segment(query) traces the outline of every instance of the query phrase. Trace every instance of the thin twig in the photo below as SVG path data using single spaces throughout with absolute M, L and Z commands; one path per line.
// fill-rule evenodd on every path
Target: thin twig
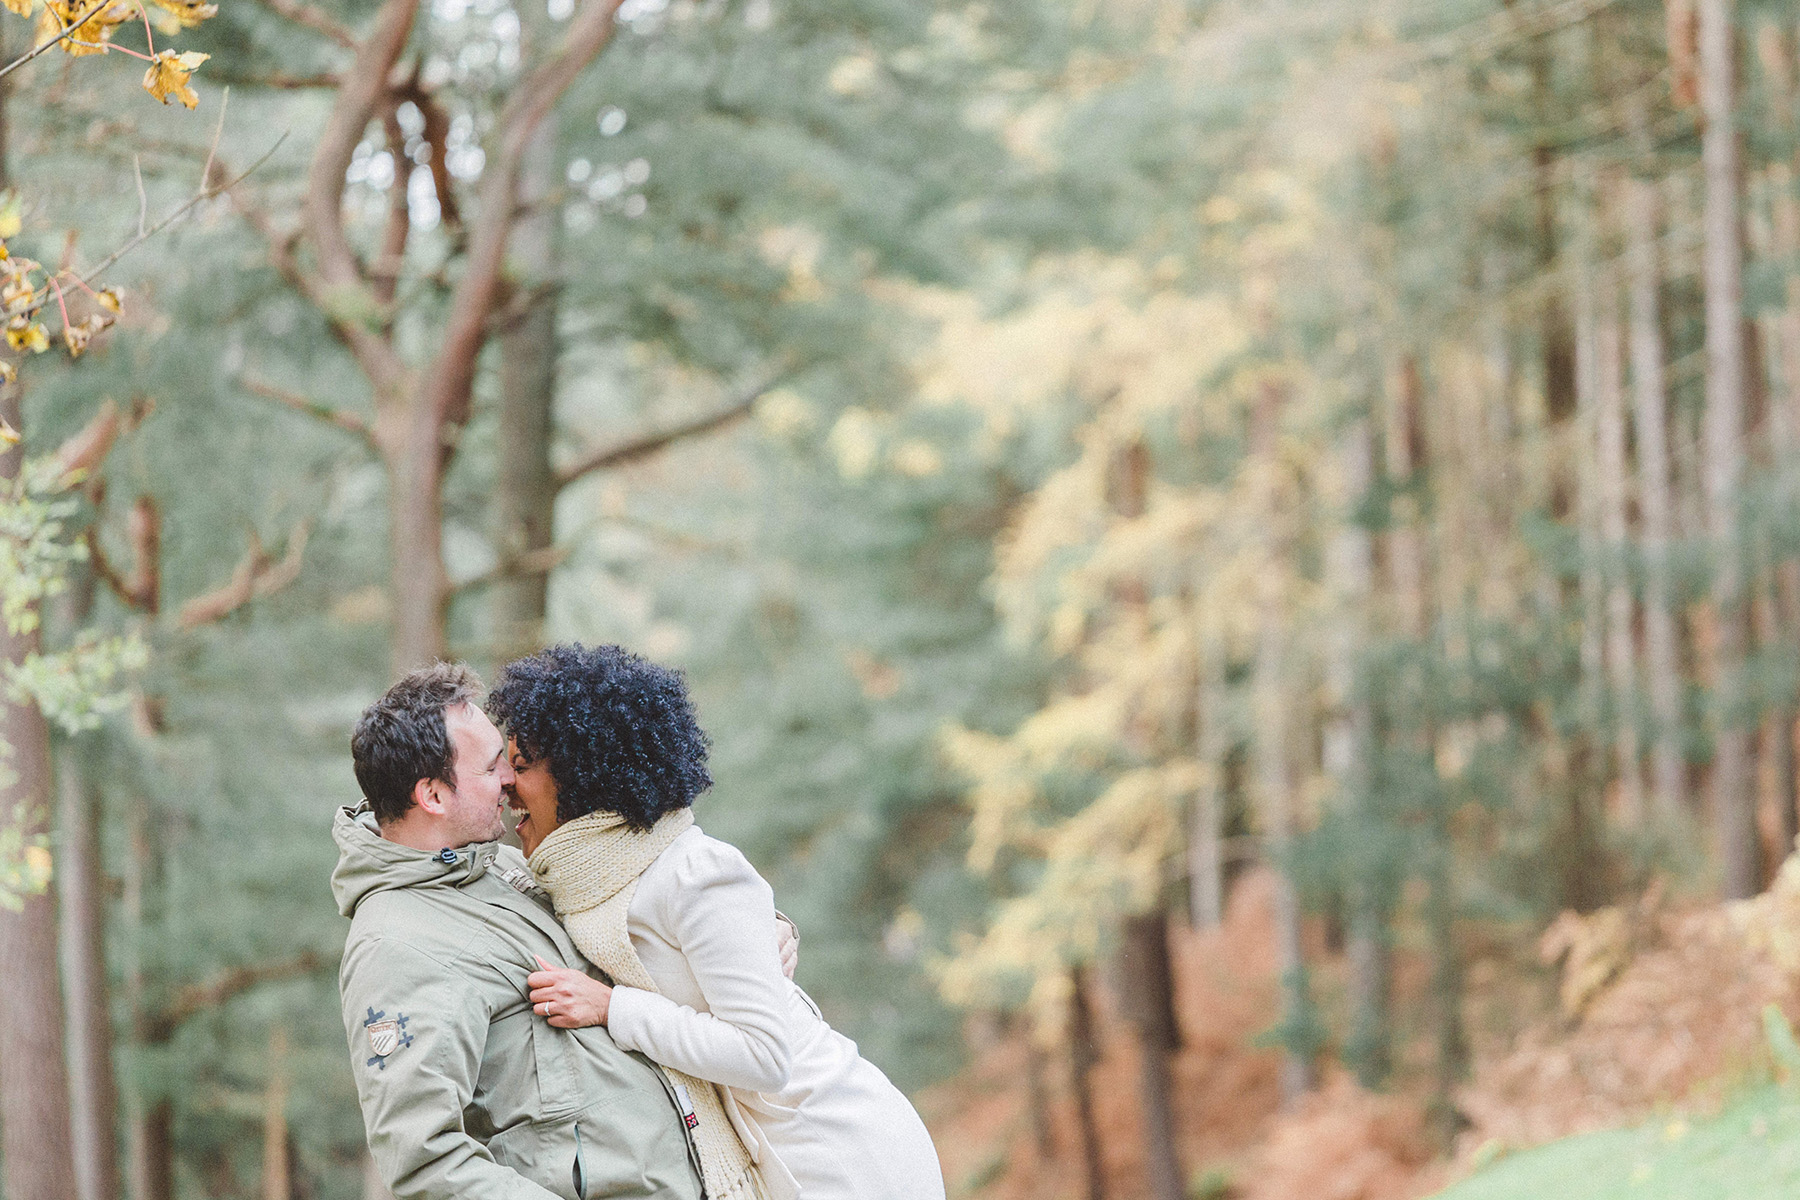
M 239 384 L 251 393 L 312 417 L 356 436 L 372 450 L 379 450 L 369 423 L 356 414 L 320 402 L 246 375 L 238 377 Z
M 153 227 L 121 246 L 83 277 L 84 282 L 91 282 L 139 245 L 171 225 L 200 203 L 229 191 L 271 159 L 289 135 L 285 130 L 268 151 L 232 180 L 215 188 L 204 188 L 166 216 Z
M 113 0 L 98 0 L 95 4 L 84 12 L 55 38 L 38 46 L 0 69 L 0 80 L 11 73 L 68 38 L 90 18 L 98 13 Z
M 230 88 L 228 84 L 223 90 L 219 110 L 218 118 L 212 140 L 201 176 L 200 187 L 203 192 L 211 176 L 211 170 L 222 135 L 230 92 Z
M 771 374 L 737 394 L 728 404 L 704 416 L 609 447 L 589 451 L 555 472 L 554 485 L 559 490 L 594 472 L 627 465 L 652 455 L 673 443 L 713 431 L 748 416 L 757 401 L 791 373 L 791 369 L 785 369 Z
M 289 20 L 307 27 L 325 36 L 346 49 L 355 50 L 358 43 L 351 32 L 314 7 L 299 0 L 260 0 L 262 6 Z
M 141 15 L 146 33 L 146 41 L 147 49 L 152 56 L 156 54 L 149 15 L 143 0 L 134 0 Z
M 69 273 L 74 281 L 86 288 L 131 251 L 173 224 L 200 203 L 229 191 L 265 164 L 276 152 L 289 136 L 285 130 L 268 151 L 237 176 L 216 188 L 205 188 L 168 214 L 154 226 L 140 233 L 119 247 L 84 275 Z M 48 302 L 45 297 L 14 315 L 34 316 Z
M 140 203 L 140 209 L 138 223 L 138 237 L 145 237 L 148 212 L 148 200 L 141 170 L 141 156 L 134 153 L 134 172 Z

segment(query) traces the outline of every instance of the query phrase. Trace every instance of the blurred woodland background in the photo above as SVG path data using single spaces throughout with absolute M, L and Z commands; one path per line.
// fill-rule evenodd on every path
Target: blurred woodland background
M 701 823 L 749 852 L 804 931 L 801 982 L 927 1112 L 958 1197 L 1419 1196 L 1501 1147 L 1627 1121 L 1769 1071 L 1764 1005 L 1800 1016 L 1800 876 L 1769 887 L 1795 840 L 1800 623 L 1800 18 L 1780 0 L 223 0 L 5 0 L 0 78 L 6 350 L 0 375 L 0 577 L 7 690 L 0 731 L 0 1191 L 10 1200 L 374 1197 L 336 1004 L 331 812 L 358 799 L 346 752 L 351 722 L 399 671 L 441 655 L 492 668 L 549 640 L 616 641 L 687 670 L 716 753 Z

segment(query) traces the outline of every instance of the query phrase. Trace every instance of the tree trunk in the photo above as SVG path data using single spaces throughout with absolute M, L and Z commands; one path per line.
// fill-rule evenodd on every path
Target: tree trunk
M 1535 265 L 1547 287 L 1539 316 L 1540 350 L 1542 357 L 1544 395 L 1549 423 L 1554 426 L 1571 419 L 1576 407 L 1574 346 L 1566 302 L 1556 278 L 1559 243 L 1557 219 L 1557 155 L 1553 141 L 1557 124 L 1551 111 L 1553 90 L 1551 50 L 1546 38 L 1533 39 L 1528 50 L 1531 81 L 1532 115 L 1539 136 L 1532 148 L 1535 232 Z M 1552 479 L 1552 514 L 1562 518 L 1573 502 L 1567 479 Z M 1511 8 L 1517 0 L 1505 0 Z
M 439 424 L 424 415 L 416 415 L 401 453 L 388 461 L 391 581 L 395 617 L 390 669 L 395 677 L 446 656 L 446 617 L 449 594 L 442 551 L 442 471 L 444 463 Z
M 146 994 L 144 965 L 138 950 L 147 922 L 148 893 L 155 875 L 155 853 L 148 817 L 148 801 L 134 796 L 127 819 L 129 845 L 123 880 L 122 912 L 126 925 L 124 977 L 126 993 L 130 999 L 133 1046 L 141 1050 L 153 1044 L 152 1019 Z M 173 1109 L 167 1097 L 147 1090 L 140 1076 L 128 1097 L 128 1181 L 131 1200 L 173 1200 Z
M 1179 1044 L 1179 1031 L 1174 1010 L 1166 913 L 1159 910 L 1126 919 L 1118 962 L 1118 975 L 1123 1009 L 1138 1035 L 1140 1055 L 1140 1085 L 1144 1116 L 1146 1173 L 1154 1200 L 1183 1200 L 1185 1193 L 1176 1147 L 1172 1090 L 1168 1060 Z
M 1787 687 L 1778 689 L 1764 715 L 1759 737 L 1768 766 L 1776 819 L 1776 844 L 1762 874 L 1762 883 L 1768 882 L 1785 857 L 1794 851 L 1797 828 L 1794 729 L 1797 715 Z M 1771 659 L 1785 658 L 1789 649 L 1782 625 L 1773 570 L 1760 570 L 1750 606 L 1753 629 L 1759 650 Z
M 1733 0 L 1699 0 L 1700 86 L 1704 122 L 1702 160 L 1705 183 L 1703 275 L 1705 297 L 1706 407 L 1703 440 L 1707 525 L 1713 553 L 1711 594 L 1715 627 L 1714 757 L 1712 779 L 1713 818 L 1725 896 L 1734 899 L 1755 895 L 1759 884 L 1761 855 L 1756 824 L 1749 735 L 1741 705 L 1746 637 L 1745 587 L 1738 519 L 1743 474 L 1746 380 L 1737 135 L 1735 125 L 1735 29 Z
M 1051 1104 L 1047 1076 L 1047 1056 L 1031 1031 L 1027 1029 L 1026 1038 L 1028 1109 L 1034 1153 L 1039 1167 L 1047 1166 L 1055 1162 L 1055 1144 L 1051 1121 Z
M 1434 805 L 1431 820 L 1432 850 L 1427 864 L 1425 912 L 1431 961 L 1429 1006 L 1435 1046 L 1431 1097 L 1426 1118 L 1440 1146 L 1447 1149 L 1465 1121 L 1454 1106 L 1454 1093 L 1467 1073 L 1470 1055 L 1462 1013 L 1462 984 L 1460 954 L 1455 938 L 1456 898 L 1447 805 Z
M 1467 1050 L 1461 1010 L 1461 969 L 1454 935 L 1457 907 L 1448 801 L 1441 788 L 1430 800 L 1427 823 L 1430 839 L 1422 866 L 1427 887 L 1425 903 L 1431 976 L 1429 1011 L 1435 1051 L 1430 1121 L 1440 1133 L 1454 1128 L 1457 1118 L 1451 1103 L 1452 1091 L 1467 1069 Z M 1430 632 L 1430 609 L 1425 564 L 1426 554 L 1416 509 L 1409 505 L 1394 515 L 1388 535 L 1388 570 L 1401 634 L 1425 652 Z M 1390 385 L 1384 438 L 1385 464 L 1389 486 L 1396 491 L 1408 488 L 1426 467 L 1422 383 L 1416 361 L 1404 358 Z M 1425 755 L 1433 754 L 1435 731 L 1428 722 L 1423 729 L 1409 732 Z
M 103 816 L 101 794 L 83 775 L 75 746 L 65 746 L 58 760 L 58 825 L 62 854 L 57 875 L 63 980 L 68 1010 L 65 1015 L 72 1110 L 72 1141 L 78 1193 L 82 1200 L 117 1200 L 121 1189 L 116 1138 L 117 1091 L 112 1058 L 113 1040 L 104 943 L 105 916 L 104 875 L 99 832 Z
M 1625 203 L 1633 412 L 1644 571 L 1645 668 L 1654 725 L 1652 752 L 1652 803 L 1659 820 L 1669 827 L 1688 810 L 1679 638 L 1670 562 L 1675 516 L 1671 494 L 1665 356 L 1661 322 L 1657 184 L 1635 176 L 1626 183 Z M 1633 121 L 1640 143 L 1648 143 L 1648 120 L 1639 108 Z
M 264 1090 L 262 1200 L 293 1200 L 293 1183 L 289 1153 L 290 1139 L 286 1115 L 287 1077 L 287 1045 L 285 1031 L 279 1023 L 270 1029 L 268 1056 L 268 1073 Z
M 1627 473 L 1623 346 L 1616 287 L 1610 276 L 1601 281 L 1595 334 L 1596 372 L 1596 427 L 1599 524 L 1606 577 L 1606 663 L 1612 697 L 1615 748 L 1624 814 L 1629 826 L 1641 826 L 1645 815 L 1644 785 L 1636 719 L 1636 664 L 1634 603 L 1625 565 L 1627 546 Z
M 1770 168 L 1772 256 L 1787 265 L 1784 304 L 1768 322 L 1768 342 L 1772 349 L 1771 359 L 1780 376 L 1780 386 L 1768 409 L 1779 519 L 1790 519 L 1800 498 L 1800 342 L 1800 203 L 1792 161 L 1777 161 Z M 1764 68 L 1773 122 L 1785 137 L 1790 157 L 1799 152 L 1800 116 L 1796 111 L 1795 67 L 1792 43 L 1780 25 L 1768 20 L 1759 27 L 1757 41 Z M 1778 859 L 1793 853 L 1800 828 L 1800 814 L 1796 810 L 1795 701 L 1791 676 L 1769 734 L 1777 774 L 1781 841 Z M 1774 565 L 1772 640 L 1791 656 L 1793 638 L 1800 635 L 1800 559 L 1791 557 Z
M 1374 718 L 1367 698 L 1357 693 L 1358 658 L 1364 648 L 1374 572 L 1373 537 L 1359 514 L 1372 489 L 1374 476 L 1373 439 L 1368 417 L 1362 414 L 1345 427 L 1340 450 L 1345 494 L 1337 498 L 1338 524 L 1328 550 L 1327 570 L 1336 613 L 1325 669 L 1330 712 L 1323 743 L 1323 767 L 1362 831 L 1378 829 L 1369 759 L 1373 744 Z M 1393 867 L 1378 840 L 1372 854 L 1362 845 L 1350 851 L 1348 966 L 1349 1033 L 1344 1048 L 1345 1060 L 1364 1087 L 1379 1087 L 1390 1070 L 1389 985 L 1391 966 L 1389 923 L 1393 900 Z
M 1222 640 L 1200 633 L 1197 751 L 1204 775 L 1195 791 L 1189 824 L 1188 859 L 1190 922 L 1196 930 L 1216 928 L 1222 921 L 1224 906 L 1224 872 L 1223 851 L 1224 813 L 1222 785 L 1229 740 L 1225 726 L 1225 668 Z
M 1106 1200 L 1103 1153 L 1093 1101 L 1091 1073 L 1099 1058 L 1091 1009 L 1087 968 L 1079 965 L 1071 968 L 1069 1039 L 1072 1090 L 1074 1097 L 1086 1179 L 1088 1200 Z
M 46 892 L 24 898 L 18 912 L 0 906 L 0 1051 L 0 1151 L 5 1195 L 11 1200 L 77 1200 L 58 970 L 57 917 L 53 895 Z M 15 830 L 28 842 L 47 837 L 53 796 L 48 725 L 34 703 L 0 696 L 0 739 L 11 751 L 0 763 L 0 829 Z M 38 647 L 38 633 L 14 634 L 0 623 L 0 658 L 15 665 Z M 23 430 L 18 385 L 0 386 L 0 418 Z M 0 484 L 16 480 L 24 462 L 23 444 L 0 455 Z
M 1284 1052 L 1281 1070 L 1281 1087 L 1284 1104 L 1292 1104 L 1314 1087 L 1314 1022 L 1302 942 L 1300 900 L 1292 880 L 1292 845 L 1297 829 L 1296 799 L 1291 776 L 1288 715 L 1286 593 L 1288 537 L 1285 530 L 1290 510 L 1277 479 L 1278 425 L 1285 396 L 1282 384 L 1270 380 L 1261 386 L 1251 417 L 1251 454 L 1269 479 L 1258 502 L 1264 540 L 1259 585 L 1259 628 L 1253 668 L 1253 753 L 1258 804 L 1269 859 L 1275 870 L 1275 931 L 1283 991 Z
M 503 662 L 534 651 L 542 644 L 549 574 L 531 559 L 552 546 L 556 487 L 551 457 L 558 354 L 557 329 L 557 209 L 543 199 L 555 187 L 557 158 L 554 121 L 546 121 L 529 149 L 521 184 L 521 202 L 529 211 L 515 229 L 510 260 L 520 276 L 515 286 L 538 289 L 524 314 L 500 336 L 501 390 L 497 492 L 497 543 L 503 560 L 523 565 L 496 584 L 492 600 L 493 630 L 497 657 Z

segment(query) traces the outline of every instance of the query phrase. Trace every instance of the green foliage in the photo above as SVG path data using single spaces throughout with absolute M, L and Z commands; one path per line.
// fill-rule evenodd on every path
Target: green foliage
M 13 812 L 8 823 L 0 824 L 0 909 L 18 912 L 27 898 L 44 893 L 52 880 L 53 861 L 47 836 L 25 832 L 37 824 L 37 817 L 22 808 Z M 13 781 L 11 769 L 6 762 L 12 748 L 0 741 L 0 786 L 9 786 Z
M 86 546 L 66 536 L 68 520 L 79 508 L 79 501 L 59 486 L 57 465 L 53 460 L 39 460 L 27 466 L 16 479 L 8 481 L 0 499 L 0 616 L 14 637 L 31 633 L 39 627 L 42 602 L 64 590 L 68 566 L 86 560 Z

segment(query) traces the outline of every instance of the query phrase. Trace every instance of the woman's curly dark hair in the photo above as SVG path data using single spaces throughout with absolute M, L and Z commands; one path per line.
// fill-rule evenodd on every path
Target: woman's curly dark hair
M 705 767 L 710 742 L 699 727 L 681 672 L 652 663 L 613 644 L 590 648 L 575 643 L 553 646 L 507 665 L 485 702 L 488 714 L 515 742 L 527 761 L 545 761 L 557 787 L 557 817 L 562 823 L 598 811 L 619 813 L 632 828 L 649 829 L 662 814 L 687 807 L 714 782 Z

